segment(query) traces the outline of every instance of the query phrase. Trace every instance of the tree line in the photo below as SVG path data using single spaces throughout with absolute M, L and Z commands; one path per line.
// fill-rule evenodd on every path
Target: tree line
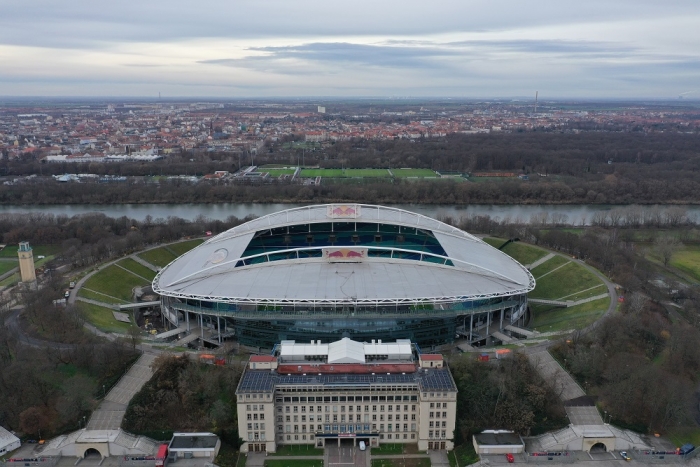
M 100 398 L 112 387 L 138 355 L 133 346 L 126 342 L 111 342 L 99 340 L 84 331 L 82 317 L 75 307 L 57 307 L 52 302 L 53 297 L 60 296 L 64 284 L 59 281 L 51 281 L 39 292 L 26 292 L 19 297 L 25 305 L 25 311 L 21 316 L 20 327 L 24 335 L 36 340 L 31 346 L 24 343 L 12 328 L 0 325 L 0 425 L 22 433 L 27 437 L 48 438 L 66 431 L 74 431 L 98 404 Z M 11 312 L 5 311 L 2 316 L 3 321 Z M 56 345 L 52 342 L 58 342 L 65 345 Z

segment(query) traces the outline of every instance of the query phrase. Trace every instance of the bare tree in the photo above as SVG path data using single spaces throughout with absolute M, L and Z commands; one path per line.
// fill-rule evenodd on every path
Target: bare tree
M 662 259 L 664 266 L 667 266 L 675 253 L 683 246 L 676 236 L 669 235 L 660 236 L 655 239 L 654 246 L 655 251 Z

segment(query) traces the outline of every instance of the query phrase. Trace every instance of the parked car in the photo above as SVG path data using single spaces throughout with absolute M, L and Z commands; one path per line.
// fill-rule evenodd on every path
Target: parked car
M 365 451 L 366 449 L 366 445 L 364 441 L 360 441 L 359 444 L 359 448 L 361 451 Z
M 64 296 L 66 299 L 70 297 L 70 290 L 66 290 L 64 294 Z
M 631 459 L 631 458 L 626 451 L 620 451 L 621 458 L 627 461 L 630 461 Z
M 69 289 L 74 289 L 74 288 L 76 284 L 74 281 L 71 281 L 69 284 Z
M 506 454 L 506 458 L 508 462 L 509 463 L 514 463 L 514 457 L 512 453 L 508 453 Z

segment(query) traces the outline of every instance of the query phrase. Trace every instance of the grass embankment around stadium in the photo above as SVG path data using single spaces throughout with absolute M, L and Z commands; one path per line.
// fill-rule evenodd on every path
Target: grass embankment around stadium
M 529 298 L 533 298 L 560 301 L 578 301 L 607 293 L 607 288 L 600 278 L 572 258 L 560 254 L 556 254 L 532 269 L 531 273 L 536 281 L 536 288 L 529 294 Z M 549 305 L 530 303 L 530 308 L 533 314 L 529 327 L 542 332 L 558 331 L 572 329 L 580 329 L 593 323 L 603 315 L 610 303 L 610 296 L 565 308 L 556 307 Z M 512 242 L 502 250 L 524 265 L 532 264 L 550 253 L 546 250 L 520 242 Z M 497 247 L 505 243 L 506 239 L 486 238 L 487 243 Z
M 131 258 L 127 257 L 101 269 L 93 274 L 82 286 L 78 292 L 78 296 L 106 304 L 102 306 L 78 301 L 78 305 L 84 318 L 90 323 L 104 332 L 112 332 L 125 333 L 131 325 L 115 320 L 110 306 L 132 303 L 134 288 L 148 286 L 156 275 L 155 271 Z M 193 239 L 141 252 L 137 255 L 154 266 L 163 267 L 176 258 L 202 243 L 203 239 Z

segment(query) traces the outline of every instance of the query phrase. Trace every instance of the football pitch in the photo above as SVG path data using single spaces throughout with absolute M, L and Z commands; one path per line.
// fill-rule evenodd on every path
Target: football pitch
M 436 178 L 437 174 L 433 171 L 429 169 L 418 169 L 402 168 L 400 169 L 393 169 L 391 170 L 394 176 L 398 178 L 405 178 L 409 177 L 416 178 Z
M 301 173 L 301 177 L 313 178 L 315 177 L 340 178 L 359 178 L 382 177 L 389 177 L 390 175 L 388 170 L 384 169 L 302 169 Z
M 271 169 L 260 169 L 260 172 L 268 172 L 270 177 L 278 177 L 281 175 L 293 175 L 295 171 L 295 169 L 281 168 L 275 168 Z

